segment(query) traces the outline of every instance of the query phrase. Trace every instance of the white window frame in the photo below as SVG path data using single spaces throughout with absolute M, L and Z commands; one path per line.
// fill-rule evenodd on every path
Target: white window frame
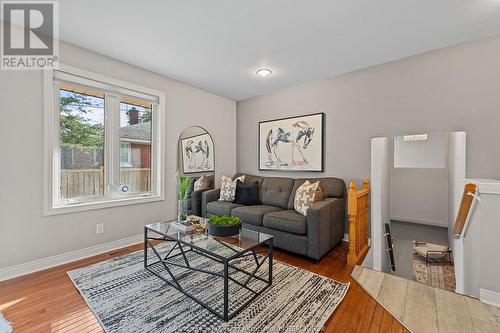
M 165 200 L 165 92 L 141 86 L 70 66 L 61 64 L 57 70 L 44 70 L 44 186 L 45 190 L 44 203 L 44 215 L 52 215 L 152 202 Z M 90 198 L 59 200 L 60 172 L 59 117 L 59 83 L 61 79 L 68 82 L 93 88 L 106 92 L 105 104 L 108 105 L 108 110 L 112 109 L 113 103 L 120 103 L 120 97 L 126 96 L 149 100 L 153 97 L 158 101 L 153 104 L 153 115 L 151 144 L 152 148 L 151 172 L 152 186 L 151 192 L 124 194 L 120 193 L 120 154 L 119 121 L 111 118 L 119 116 L 119 106 L 117 107 L 118 115 L 111 112 L 105 113 L 105 122 L 109 122 L 105 129 L 105 184 L 104 188 L 105 194 L 103 198 Z

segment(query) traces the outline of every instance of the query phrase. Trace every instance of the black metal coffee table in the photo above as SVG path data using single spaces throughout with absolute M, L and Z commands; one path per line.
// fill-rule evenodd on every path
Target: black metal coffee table
M 144 229 L 144 268 L 152 273 L 225 321 L 229 320 L 236 315 L 272 284 L 273 236 L 243 228 L 238 235 L 230 237 L 215 237 L 204 234 L 199 234 L 194 231 L 184 233 L 177 230 L 170 222 L 162 222 L 146 225 Z M 202 274 L 209 274 L 222 280 L 223 284 L 223 311 L 218 311 L 182 286 L 182 278 L 172 272 L 172 267 L 180 267 L 187 270 L 191 273 Z M 229 281 L 250 292 L 251 296 L 233 311 L 229 312 Z M 223 266 L 222 272 L 208 270 L 190 265 L 188 252 L 192 252 L 196 255 L 203 256 Z M 255 266 L 251 272 L 234 265 L 234 260 L 252 256 Z M 161 255 L 157 248 L 160 244 L 165 242 L 173 244 L 166 254 Z M 264 278 L 258 274 L 266 261 L 268 262 L 268 279 Z M 152 263 L 148 263 L 148 248 L 152 249 L 157 260 Z M 256 291 L 251 285 L 256 279 L 266 284 Z M 246 277 L 243 281 L 234 278 L 235 273 Z M 157 272 L 156 266 L 161 266 L 162 272 Z M 174 260 L 181 256 L 182 260 Z

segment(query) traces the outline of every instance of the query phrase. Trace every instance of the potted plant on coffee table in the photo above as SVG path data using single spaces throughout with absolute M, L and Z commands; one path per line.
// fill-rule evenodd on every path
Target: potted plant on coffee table
M 238 234 L 241 228 L 241 222 L 238 217 L 222 215 L 217 215 L 209 218 L 208 223 L 208 233 L 213 236 L 224 237 L 232 236 Z

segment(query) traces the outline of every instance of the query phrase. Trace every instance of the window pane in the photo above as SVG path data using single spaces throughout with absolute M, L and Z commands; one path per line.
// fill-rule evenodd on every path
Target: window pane
M 120 155 L 120 176 L 121 188 L 123 192 L 146 192 L 151 191 L 151 143 L 152 105 L 139 101 L 124 99 L 120 104 L 120 140 L 121 144 Z
M 103 94 L 85 89 L 63 85 L 60 91 L 60 186 L 60 198 L 62 199 L 98 196 L 104 195 L 104 98 Z
M 127 167 L 131 167 L 131 144 L 128 142 L 121 142 L 120 153 L 120 158 L 121 166 Z

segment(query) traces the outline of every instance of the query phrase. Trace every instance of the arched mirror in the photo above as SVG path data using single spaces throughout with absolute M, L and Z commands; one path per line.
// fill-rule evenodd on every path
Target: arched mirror
M 178 169 L 183 175 L 204 176 L 213 175 L 215 170 L 215 149 L 212 137 L 205 129 L 199 126 L 192 126 L 183 130 L 179 138 Z
M 177 181 L 177 191 L 179 198 L 178 209 L 178 219 L 183 220 L 189 215 L 201 216 L 201 198 L 203 192 L 214 188 L 215 158 L 215 148 L 213 140 L 209 132 L 199 126 L 192 126 L 183 130 L 179 136 L 178 149 L 178 167 L 179 173 Z

